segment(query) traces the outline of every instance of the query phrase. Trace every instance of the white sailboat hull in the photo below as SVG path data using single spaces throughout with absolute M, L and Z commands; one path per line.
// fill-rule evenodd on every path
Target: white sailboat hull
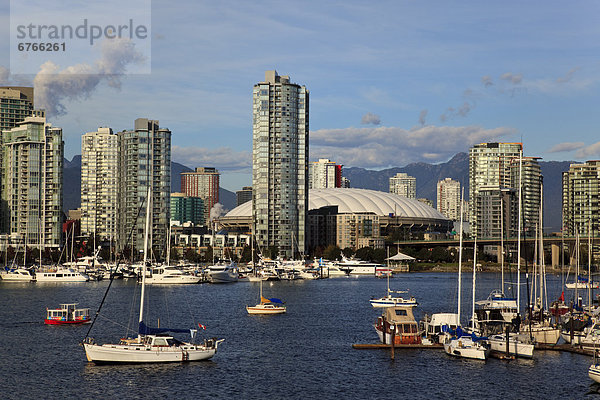
M 195 284 L 201 282 L 201 277 L 190 275 L 173 275 L 169 276 L 154 276 L 146 279 L 146 284 Z
M 561 336 L 560 329 L 547 326 L 548 327 L 542 326 L 533 326 L 532 329 L 531 335 L 536 343 L 554 345 L 557 343 Z M 529 329 L 528 326 L 521 330 L 522 333 L 529 333 Z
M 513 338 L 509 338 L 509 354 L 518 357 L 529 358 L 533 358 L 534 344 L 524 343 L 519 341 Z M 504 335 L 496 335 L 489 338 L 491 350 L 496 352 L 506 354 L 506 339 Z
M 588 372 L 588 376 L 593 380 L 596 382 L 600 383 L 600 364 L 592 364 L 589 368 Z
M 461 337 L 463 338 L 449 340 L 449 342 L 444 344 L 444 349 L 447 354 L 453 356 L 457 357 L 473 359 L 486 360 L 489 353 L 489 349 L 479 343 L 474 342 L 469 338 Z
M 266 315 L 281 314 L 286 313 L 286 307 L 266 307 L 259 305 L 255 305 L 257 306 L 248 306 L 246 307 L 248 314 L 259 315 Z
M 84 343 L 87 360 L 96 363 L 159 363 L 178 362 L 199 361 L 209 359 L 213 357 L 217 350 L 217 345 L 213 348 L 206 349 L 196 346 L 175 346 L 161 347 L 142 345 L 125 345 L 107 344 L 101 345 Z

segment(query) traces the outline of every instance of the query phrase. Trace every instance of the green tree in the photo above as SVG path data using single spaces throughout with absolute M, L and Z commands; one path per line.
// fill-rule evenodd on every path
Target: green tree
M 342 251 L 341 250 L 338 246 L 334 245 L 328 245 L 323 252 L 323 258 L 327 259 L 328 260 L 340 260 Z
M 346 257 L 352 257 L 354 254 L 354 252 L 352 248 L 348 247 L 342 250 L 342 254 Z

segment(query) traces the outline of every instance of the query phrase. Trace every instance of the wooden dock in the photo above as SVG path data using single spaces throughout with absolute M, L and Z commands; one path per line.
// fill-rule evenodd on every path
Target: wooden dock
M 581 348 L 567 344 L 550 345 L 544 344 L 536 344 L 534 349 L 538 350 L 557 351 L 592 356 L 595 354 L 592 350 L 585 350 Z M 396 349 L 425 349 L 440 350 L 444 348 L 442 344 L 425 345 L 421 344 L 397 344 L 393 346 Z M 370 349 L 391 349 L 389 344 L 376 343 L 374 344 L 354 344 L 351 346 L 355 349 L 367 350 Z M 502 352 L 498 352 L 498 357 L 502 356 Z
M 443 349 L 443 344 L 422 345 L 424 344 L 396 344 L 393 348 L 400 349 Z M 375 344 L 354 344 L 351 346 L 355 349 L 390 349 L 391 346 L 388 344 L 377 343 Z
M 591 356 L 595 355 L 593 350 L 585 350 L 579 347 L 568 344 L 546 345 L 548 344 L 536 344 L 535 347 L 536 350 L 540 350 L 559 351 Z

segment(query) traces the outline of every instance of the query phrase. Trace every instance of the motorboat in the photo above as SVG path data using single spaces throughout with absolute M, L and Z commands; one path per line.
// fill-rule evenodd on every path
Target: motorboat
M 444 332 L 456 330 L 459 325 L 458 314 L 454 313 L 435 313 L 430 316 L 426 314 L 421 322 L 420 327 L 423 335 L 434 343 L 441 343 L 440 337 L 444 336 Z
M 263 297 L 262 286 L 262 279 L 260 282 L 260 289 L 259 293 L 260 303 L 254 306 L 246 306 L 247 314 L 257 315 L 259 314 L 264 315 L 281 314 L 286 313 L 287 309 L 281 300 L 277 298 L 267 298 Z
M 223 262 L 221 261 L 210 266 L 205 269 L 205 273 L 208 281 L 212 283 L 228 283 L 237 282 L 239 275 L 236 267 L 233 262 Z
M 146 278 L 146 284 L 192 284 L 199 283 L 202 279 L 201 277 L 189 274 L 174 266 L 160 266 L 152 268 L 150 276 Z
M 421 344 L 422 339 L 420 334 L 418 325 L 413 315 L 412 306 L 401 305 L 397 305 L 384 308 L 381 316 L 377 320 L 374 326 L 380 340 L 383 344 L 404 345 L 412 345 Z
M 30 269 L 22 268 L 21 267 L 15 268 L 6 267 L 4 271 L 0 271 L 0 279 L 4 282 L 31 282 L 35 281 L 35 277 Z
M 197 329 L 157 328 L 148 327 L 144 322 L 145 286 L 146 275 L 145 270 L 148 264 L 151 199 L 149 188 L 147 199 L 143 265 L 139 316 L 138 337 L 121 339 L 117 344 L 97 344 L 93 338 L 86 336 L 83 341 L 83 345 L 88 361 L 98 364 L 107 363 L 164 363 L 198 361 L 212 358 L 216 354 L 219 344 L 225 339 L 206 339 L 201 343 L 193 343 Z M 168 332 L 179 333 L 188 332 L 192 338 L 192 342 L 183 342 L 166 333 Z M 203 325 L 198 324 L 200 328 L 205 329 Z
M 67 303 L 65 304 L 60 304 L 60 308 L 56 309 L 47 309 L 47 315 L 44 321 L 45 324 L 52 325 L 61 325 L 84 324 L 91 322 L 89 308 L 76 308 L 78 303 Z
M 507 298 L 501 290 L 493 290 L 486 300 L 478 301 L 475 304 L 477 317 L 480 322 L 489 321 L 500 321 L 506 323 L 512 323 L 518 315 L 518 308 L 516 299 L 512 298 Z
M 90 280 L 88 275 L 75 270 L 70 268 L 66 268 L 62 266 L 57 266 L 53 267 L 47 268 L 35 271 L 35 279 L 37 283 L 54 282 L 85 282 Z
M 376 275 L 378 269 L 384 268 L 381 264 L 369 262 L 353 258 L 348 258 L 342 255 L 342 260 L 337 263 L 338 268 L 343 271 L 348 275 Z

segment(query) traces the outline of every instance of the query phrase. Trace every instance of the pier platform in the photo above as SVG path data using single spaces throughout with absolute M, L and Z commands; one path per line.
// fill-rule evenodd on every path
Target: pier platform
M 410 344 L 412 345 L 404 344 L 396 344 L 393 348 L 400 349 L 443 349 L 443 345 L 441 344 L 426 345 L 420 344 Z M 355 349 L 389 349 L 391 345 L 387 344 L 377 343 L 375 344 L 354 344 L 351 346 Z

